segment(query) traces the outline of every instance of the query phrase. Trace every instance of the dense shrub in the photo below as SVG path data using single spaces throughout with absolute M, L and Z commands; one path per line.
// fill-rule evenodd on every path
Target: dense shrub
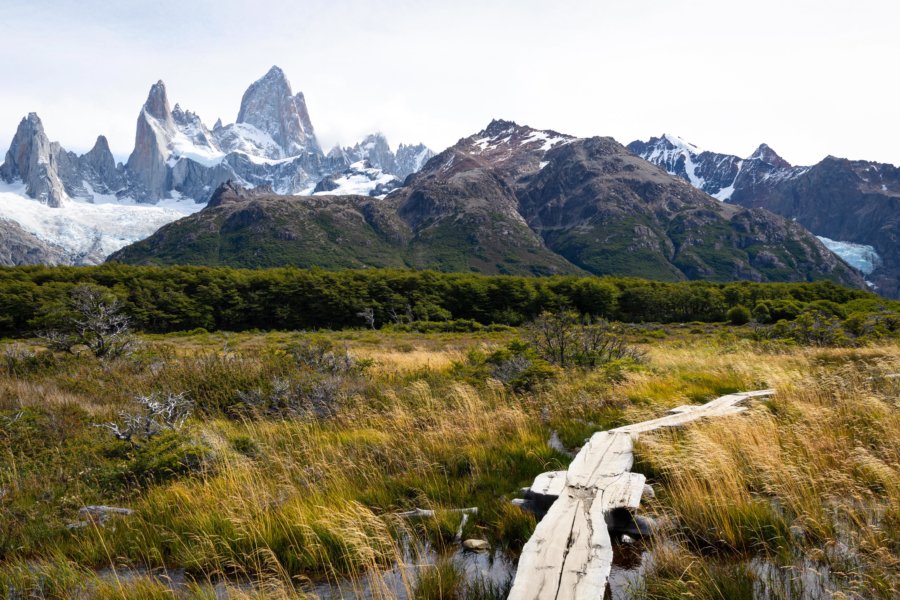
M 614 361 L 625 360 L 641 361 L 644 355 L 640 350 L 626 342 L 624 336 L 606 320 L 592 321 L 588 318 L 582 318 L 576 313 L 568 311 L 555 313 L 544 313 L 526 326 L 526 334 L 529 341 L 539 356 L 549 362 L 562 367 L 577 367 L 594 368 Z
M 732 325 L 743 325 L 749 322 L 752 316 L 749 309 L 742 305 L 737 305 L 728 310 L 727 316 L 728 320 Z

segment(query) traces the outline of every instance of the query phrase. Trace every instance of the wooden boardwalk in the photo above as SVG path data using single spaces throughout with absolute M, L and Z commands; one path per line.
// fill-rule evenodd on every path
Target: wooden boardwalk
M 629 472 L 633 464 L 633 441 L 639 434 L 661 428 L 679 426 L 698 419 L 739 413 L 747 409 L 737 405 L 749 398 L 773 395 L 774 389 L 725 395 L 705 404 L 678 407 L 663 417 L 606 431 L 595 433 L 575 457 L 568 470 L 545 473 L 535 479 L 531 492 L 542 498 L 557 496 L 524 548 L 519 561 L 515 580 L 508 598 L 512 600 L 598 600 L 604 597 L 613 557 L 611 540 L 606 523 L 607 513 L 617 508 L 637 510 L 644 488 L 645 476 Z

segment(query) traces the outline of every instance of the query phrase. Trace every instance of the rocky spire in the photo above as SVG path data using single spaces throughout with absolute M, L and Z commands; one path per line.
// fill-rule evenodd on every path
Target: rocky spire
M 99 135 L 92 149 L 79 158 L 83 177 L 89 177 L 95 190 L 105 193 L 112 193 L 120 189 L 124 184 L 121 171 L 117 167 L 115 160 L 105 136 Z
M 307 153 L 322 154 L 316 136 L 308 112 L 303 94 L 293 95 L 290 85 L 281 69 L 274 65 L 262 78 L 251 84 L 243 96 L 237 122 L 251 125 L 270 136 L 282 149 L 285 156 L 293 156 Z
M 167 190 L 167 181 L 168 171 L 166 163 L 168 152 L 168 143 L 175 129 L 164 83 L 160 80 L 151 87 L 148 97 L 138 117 L 136 130 L 135 147 L 127 162 L 127 168 L 136 187 L 135 194 L 143 200 L 156 200 L 164 196 Z
M 143 109 L 151 116 L 161 121 L 167 121 L 171 116 L 171 111 L 164 82 L 160 79 L 157 83 L 152 85 L 147 100 L 144 105 Z
M 5 163 L 0 167 L 0 178 L 9 183 L 20 180 L 26 185 L 26 194 L 52 207 L 58 207 L 67 196 L 56 166 L 58 152 L 51 143 L 46 135 L 41 121 L 36 113 L 31 113 L 20 122 L 5 159 Z

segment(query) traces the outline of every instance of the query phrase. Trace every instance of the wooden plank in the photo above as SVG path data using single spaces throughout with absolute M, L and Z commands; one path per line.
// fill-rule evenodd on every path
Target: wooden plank
M 617 475 L 629 470 L 633 464 L 633 443 L 630 435 L 623 435 L 615 430 L 595 433 L 576 456 L 569 468 L 566 483 L 570 486 L 586 488 L 594 486 L 599 479 L 612 475 Z
M 604 513 L 607 508 L 601 495 L 593 497 L 593 501 L 583 500 L 580 506 L 582 510 L 576 517 L 570 539 L 570 547 L 562 571 L 556 596 L 556 600 L 595 600 L 604 596 L 606 584 L 611 568 L 613 556 L 611 539 L 605 522 Z
M 568 470 L 540 474 L 529 492 L 550 496 L 556 491 L 558 496 L 523 549 L 509 598 L 515 600 L 594 600 L 603 598 L 613 558 L 611 541 L 605 515 L 616 508 L 637 509 L 645 487 L 645 476 L 630 472 L 633 462 L 633 440 L 638 434 L 660 428 L 678 426 L 703 418 L 736 414 L 747 409 L 737 405 L 750 397 L 773 395 L 773 389 L 726 395 L 704 404 L 679 407 L 666 416 L 594 434 L 572 461 Z
M 566 481 L 567 471 L 552 471 L 540 474 L 535 479 L 529 491 L 532 495 L 557 497 L 561 495 L 566 485 Z
M 616 508 L 622 508 L 635 509 L 639 508 L 642 495 L 643 495 L 646 479 L 644 475 L 639 473 L 632 473 L 628 472 L 616 478 L 609 483 L 601 487 L 603 498 L 603 505 L 607 511 Z
M 570 541 L 576 517 L 582 511 L 581 500 L 568 490 L 551 507 L 548 512 L 537 525 L 531 537 L 523 548 L 518 564 L 516 578 L 507 600 L 546 599 L 555 599 L 560 588 L 562 569 L 569 551 Z

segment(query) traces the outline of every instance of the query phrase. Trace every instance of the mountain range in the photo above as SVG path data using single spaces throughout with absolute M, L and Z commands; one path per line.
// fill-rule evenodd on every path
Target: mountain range
M 153 84 L 137 118 L 134 149 L 125 163 L 116 164 L 106 138 L 100 135 L 91 151 L 79 156 L 50 141 L 37 114 L 31 113 L 21 121 L 0 169 L 0 217 L 43 241 L 24 250 L 20 244 L 0 242 L 4 262 L 14 264 L 32 262 L 82 264 L 101 263 L 110 252 L 148 235 L 162 224 L 200 210 L 217 187 L 228 180 L 247 186 L 265 185 L 282 194 L 306 193 L 333 192 L 343 182 L 353 186 L 347 190 L 360 193 L 359 172 L 375 183 L 366 192 L 382 194 L 400 185 L 404 178 L 422 166 L 434 153 L 423 145 L 400 145 L 394 153 L 382 134 L 374 133 L 352 146 L 332 148 L 326 155 L 320 146 L 302 92 L 294 94 L 282 69 L 273 67 L 244 93 L 235 123 L 224 125 L 219 120 L 210 130 L 197 115 L 177 104 L 172 108 L 164 82 Z M 57 210 L 79 204 L 74 227 Z M 118 205 L 118 210 L 105 210 L 102 216 L 92 209 L 100 205 Z
M 749 158 L 706 152 L 670 134 L 623 146 L 609 137 L 580 138 L 498 119 L 437 155 L 423 145 L 401 145 L 394 152 L 382 134 L 373 134 L 351 146 L 321 149 L 302 93 L 294 93 L 283 72 L 275 66 L 244 92 L 235 123 L 208 128 L 195 113 L 170 103 L 164 82 L 154 83 L 138 116 L 134 149 L 125 163 L 116 164 L 106 139 L 100 135 L 91 151 L 79 156 L 50 141 L 36 113 L 22 119 L 0 172 L 0 264 L 95 264 L 106 259 L 143 264 L 207 264 L 252 267 L 287 265 L 333 268 L 382 266 L 525 274 L 586 273 L 637 276 L 663 280 L 690 279 L 776 281 L 827 279 L 855 287 L 869 286 L 886 295 L 899 296 L 898 217 L 900 170 L 892 166 L 830 157 L 811 167 L 794 167 L 763 143 Z
M 845 159 L 829 156 L 813 166 L 793 166 L 763 143 L 747 158 L 705 151 L 675 136 L 664 135 L 646 142 L 636 141 L 628 145 L 629 150 L 720 200 L 742 206 L 763 208 L 796 221 L 818 236 L 828 247 L 861 271 L 876 290 L 890 297 L 900 297 L 900 169 L 890 164 Z
M 778 281 L 826 279 L 862 288 L 863 278 L 799 225 L 765 210 L 725 204 L 635 155 L 611 138 L 579 138 L 496 119 L 481 131 L 464 139 L 432 158 L 402 186 L 381 199 L 356 195 L 282 196 L 270 188 L 247 189 L 231 182 L 219 188 L 204 210 L 161 228 L 157 233 L 112 255 L 109 260 L 138 264 L 195 264 L 261 267 L 288 265 L 336 268 L 403 267 L 489 273 L 534 274 L 586 273 L 635 276 L 671 281 L 688 279 Z

